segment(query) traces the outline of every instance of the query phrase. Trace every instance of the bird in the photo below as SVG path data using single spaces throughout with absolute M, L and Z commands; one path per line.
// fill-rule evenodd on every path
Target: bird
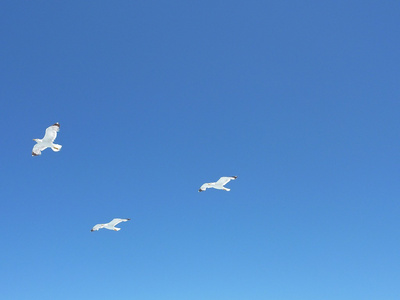
M 111 230 L 118 231 L 122 228 L 116 228 L 115 226 L 122 222 L 125 222 L 130 220 L 129 218 L 127 219 L 114 218 L 111 222 L 104 224 L 98 224 L 94 226 L 91 230 L 91 232 L 96 231 L 97 231 L 102 228 L 108 229 Z
M 45 136 L 41 139 L 32 139 L 37 142 L 34 146 L 32 152 L 32 156 L 37 156 L 41 155 L 41 151 L 42 151 L 49 147 L 54 151 L 57 152 L 61 150 L 62 145 L 55 144 L 53 143 L 56 137 L 60 127 L 60 125 L 58 122 L 48 127 L 45 132 Z
M 204 191 L 208 188 L 213 188 L 228 191 L 230 191 L 230 189 L 224 187 L 224 185 L 228 183 L 229 181 L 234 180 L 238 177 L 236 176 L 232 176 L 230 177 L 222 177 L 216 182 L 208 183 L 204 183 L 200 188 L 198 191 L 200 192 Z

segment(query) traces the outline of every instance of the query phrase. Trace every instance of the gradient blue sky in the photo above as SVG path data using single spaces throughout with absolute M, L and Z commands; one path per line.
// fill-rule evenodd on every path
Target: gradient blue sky
M 108 299 L 115 297 L 146 300 L 241 300 L 245 299 L 298 300 L 400 300 L 400 190 L 399 186 L 400 38 L 400 5 L 398 1 L 143 1 L 3 1 L 0 5 L 1 56 L 0 75 L 1 84 L 0 213 L 2 221 L 0 257 L 1 299 L 33 300 Z M 63 145 L 61 152 L 44 151 L 41 157 L 31 157 L 32 139 L 43 137 L 45 127 L 60 121 L 61 129 L 56 142 Z M 238 179 L 229 183 L 230 192 L 208 190 L 204 193 L 197 193 L 200 184 L 236 174 Z M 94 224 L 110 221 L 114 217 L 132 218 L 117 231 L 89 232 Z

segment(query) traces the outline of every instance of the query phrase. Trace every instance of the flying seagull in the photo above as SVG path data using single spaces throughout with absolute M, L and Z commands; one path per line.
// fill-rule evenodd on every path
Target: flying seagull
M 217 182 L 207 183 L 203 184 L 198 191 L 200 192 L 204 191 L 208 188 L 213 188 L 228 191 L 230 191 L 230 189 L 224 187 L 224 185 L 228 183 L 229 181 L 234 180 L 238 177 L 236 176 L 233 176 L 229 177 L 221 177 Z
M 45 136 L 41 139 L 32 139 L 38 143 L 34 145 L 32 152 L 32 156 L 36 156 L 41 155 L 41 151 L 42 151 L 49 147 L 54 151 L 56 152 L 60 151 L 62 146 L 57 144 L 53 144 L 54 141 L 57 136 L 57 132 L 59 131 L 60 126 L 61 125 L 57 122 L 46 129 Z
M 123 222 L 129 221 L 131 219 L 126 219 L 114 218 L 111 222 L 104 224 L 98 224 L 94 226 L 91 230 L 93 233 L 93 231 L 97 231 L 102 228 L 108 229 L 111 230 L 118 231 L 122 228 L 116 228 L 115 226 L 120 223 Z

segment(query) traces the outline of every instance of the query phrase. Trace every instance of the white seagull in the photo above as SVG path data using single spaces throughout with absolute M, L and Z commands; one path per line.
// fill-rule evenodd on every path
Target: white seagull
M 236 176 L 233 176 L 229 177 L 221 177 L 217 182 L 207 183 L 203 184 L 198 191 L 200 192 L 204 191 L 208 188 L 213 188 L 228 191 L 230 191 L 230 189 L 224 187 L 224 185 L 228 183 L 229 181 L 234 180 L 238 177 Z
M 42 151 L 49 147 L 54 151 L 57 152 L 61 150 L 62 145 L 54 144 L 53 143 L 56 137 L 60 127 L 60 124 L 57 122 L 46 129 L 45 136 L 41 139 L 32 139 L 38 143 L 34 145 L 32 152 L 32 156 L 36 156 L 41 155 L 41 151 Z
M 122 222 L 125 222 L 130 220 L 131 219 L 126 219 L 114 218 L 111 222 L 104 224 L 98 224 L 94 226 L 91 230 L 93 233 L 93 231 L 97 231 L 102 228 L 108 229 L 111 230 L 118 231 L 122 228 L 116 228 L 115 226 Z

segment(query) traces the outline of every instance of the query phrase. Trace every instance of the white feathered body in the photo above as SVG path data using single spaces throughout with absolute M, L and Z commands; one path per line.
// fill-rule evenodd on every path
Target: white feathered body
M 208 188 L 212 188 L 221 190 L 230 191 L 230 189 L 224 187 L 224 185 L 228 183 L 229 181 L 234 180 L 238 177 L 236 176 L 233 176 L 229 177 L 222 177 L 216 182 L 206 183 L 201 186 L 199 190 L 199 192 L 205 191 Z
M 62 147 L 62 145 L 56 144 L 53 143 L 56 137 L 60 127 L 59 123 L 57 122 L 51 126 L 46 129 L 45 136 L 41 139 L 33 139 L 38 143 L 34 145 L 32 152 L 32 156 L 36 156 L 41 155 L 41 152 L 46 149 L 49 148 L 56 152 L 60 151 Z
M 114 227 L 117 225 L 122 222 L 125 222 L 131 220 L 129 219 L 124 219 L 116 218 L 111 221 L 111 222 L 103 224 L 98 224 L 94 226 L 91 230 L 93 233 L 93 231 L 97 231 L 102 228 L 115 231 L 119 231 L 121 228 Z

